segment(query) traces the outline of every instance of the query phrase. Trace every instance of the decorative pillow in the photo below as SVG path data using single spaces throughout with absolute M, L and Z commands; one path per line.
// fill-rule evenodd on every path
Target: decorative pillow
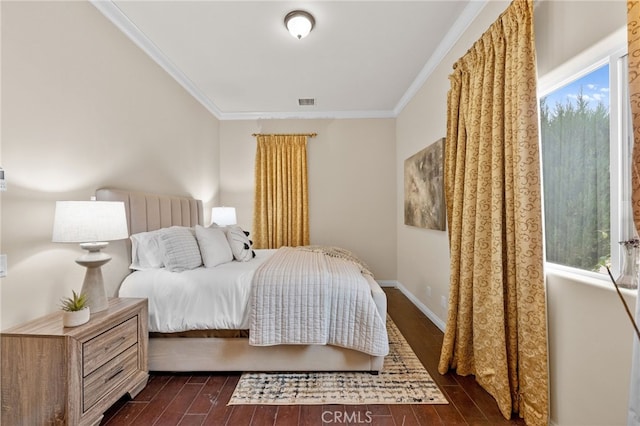
M 244 231 L 241 227 L 236 225 L 226 226 L 227 230 L 227 238 L 232 252 L 235 259 L 239 261 L 247 261 L 255 257 L 255 252 L 251 249 L 253 242 L 248 238 L 249 232 Z
M 164 267 L 163 259 L 164 257 L 164 252 L 161 247 L 159 238 L 162 230 L 155 230 L 157 231 L 143 232 L 131 235 L 130 238 L 132 245 L 132 262 L 130 268 L 136 270 L 142 270 L 155 269 Z
M 202 260 L 199 247 L 193 232 L 187 227 L 174 226 L 163 230 L 160 235 L 160 241 L 164 254 L 163 262 L 166 268 L 171 271 L 176 272 L 197 268 L 202 265 Z
M 224 231 L 220 228 L 207 228 L 197 225 L 195 229 L 196 238 L 199 246 L 203 262 L 206 268 L 214 267 L 221 264 L 229 262 L 233 260 L 233 255 Z
M 228 227 L 226 226 L 221 226 L 219 225 L 214 222 L 212 222 L 209 226 L 208 228 L 211 229 L 218 229 L 222 231 L 226 235 Z

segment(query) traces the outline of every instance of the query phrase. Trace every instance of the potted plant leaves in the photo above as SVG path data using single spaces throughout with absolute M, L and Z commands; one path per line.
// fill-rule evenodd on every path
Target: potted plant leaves
M 61 308 L 63 312 L 63 327 L 75 327 L 83 324 L 89 321 L 90 315 L 90 310 L 88 305 L 87 307 L 87 299 L 84 293 L 79 294 L 72 290 L 72 297 L 66 297 L 61 300 Z

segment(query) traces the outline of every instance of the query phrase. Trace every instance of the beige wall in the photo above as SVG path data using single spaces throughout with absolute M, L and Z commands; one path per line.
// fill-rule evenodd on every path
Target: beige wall
M 625 424 L 630 368 L 632 330 L 615 292 L 606 282 L 600 286 L 578 279 L 549 273 L 547 279 L 549 311 L 551 422 L 560 425 L 606 425 Z M 446 319 L 446 310 L 440 304 L 440 298 L 449 296 L 448 241 L 445 232 L 415 229 L 402 224 L 404 159 L 446 134 L 446 93 L 449 86 L 448 77 L 455 62 L 507 6 L 508 2 L 488 2 L 476 20 L 426 82 L 419 92 L 397 118 L 396 178 L 398 230 L 398 282 L 436 323 L 443 325 Z M 546 0 L 538 2 L 535 11 L 535 25 L 539 71 L 542 76 L 626 24 L 626 6 L 624 1 L 560 1 Z M 635 297 L 629 292 L 625 295 L 633 308 Z
M 2 119 L 1 140 L 2 166 L 7 173 L 8 191 L 2 194 L 2 251 L 8 255 L 8 275 L 1 283 L 2 329 L 57 309 L 59 299 L 74 289 L 79 290 L 84 272 L 73 260 L 83 253 L 76 245 L 54 244 L 50 242 L 55 200 L 87 200 L 98 187 L 108 186 L 199 197 L 209 205 L 216 201 L 219 185 L 219 162 L 218 121 L 98 12 L 89 2 L 2 2 Z M 104 267 L 110 294 L 114 292 L 116 283 L 108 279 L 111 268 L 127 263 L 124 259 L 115 259 Z
M 220 123 L 221 164 L 220 168 L 221 204 L 237 207 L 238 223 L 250 231 L 252 225 L 255 147 L 255 140 L 251 133 L 296 133 L 317 132 L 317 136 L 308 140 L 308 168 L 310 215 L 310 243 L 337 245 L 352 250 L 368 263 L 377 280 L 393 280 L 396 276 L 396 260 L 395 207 L 392 201 L 395 197 L 395 119 L 343 119 L 338 120 L 262 120 L 224 121 Z
M 547 275 L 549 338 L 550 351 L 549 355 L 551 392 L 551 416 L 554 424 L 582 426 L 626 425 L 628 397 L 630 379 L 633 329 L 617 294 L 607 282 L 584 279 L 579 281 L 560 272 Z M 635 292 L 623 290 L 625 299 L 633 313 L 635 304 Z

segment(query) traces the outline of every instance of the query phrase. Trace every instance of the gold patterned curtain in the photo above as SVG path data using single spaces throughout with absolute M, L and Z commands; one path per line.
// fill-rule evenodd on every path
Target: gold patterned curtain
M 636 1 L 628 1 L 627 6 L 628 12 L 627 16 L 628 20 L 627 30 L 628 38 L 629 92 L 630 96 L 634 142 L 640 140 L 640 2 Z M 639 144 L 634 143 L 632 166 L 632 200 L 634 220 L 637 229 L 640 229 L 640 148 Z
M 633 216 L 636 230 L 640 230 L 640 144 L 636 142 L 640 141 L 640 1 L 627 1 L 627 17 L 629 92 L 632 120 L 634 148 L 632 156 L 632 202 Z M 638 339 L 634 339 L 632 358 L 632 364 L 629 394 L 628 413 L 627 425 L 640 425 L 640 345 Z M 640 289 L 638 289 L 635 313 L 636 323 L 640 322 Z
M 308 197 L 306 145 L 308 135 L 257 135 L 257 147 L 255 165 L 255 191 L 253 229 L 254 247 L 259 248 L 278 248 L 282 246 L 309 245 Z
M 475 375 L 476 381 L 495 398 L 504 417 L 509 418 L 516 412 L 529 425 L 548 425 L 548 385 L 546 311 L 544 275 L 540 164 L 532 1 L 514 0 L 501 16 L 454 66 L 448 98 L 448 117 L 445 156 L 445 187 L 450 246 L 451 272 L 448 316 L 439 366 L 440 373 L 445 374 L 452 368 L 460 375 Z

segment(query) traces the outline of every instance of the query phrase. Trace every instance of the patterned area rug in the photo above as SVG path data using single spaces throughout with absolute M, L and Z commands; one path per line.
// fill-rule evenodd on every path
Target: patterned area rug
M 366 404 L 449 404 L 446 399 L 391 319 L 387 318 L 390 352 L 385 358 L 383 371 L 378 375 L 373 375 L 367 372 L 319 373 L 243 373 L 228 405 L 304 405 L 337 404 L 353 405 Z

